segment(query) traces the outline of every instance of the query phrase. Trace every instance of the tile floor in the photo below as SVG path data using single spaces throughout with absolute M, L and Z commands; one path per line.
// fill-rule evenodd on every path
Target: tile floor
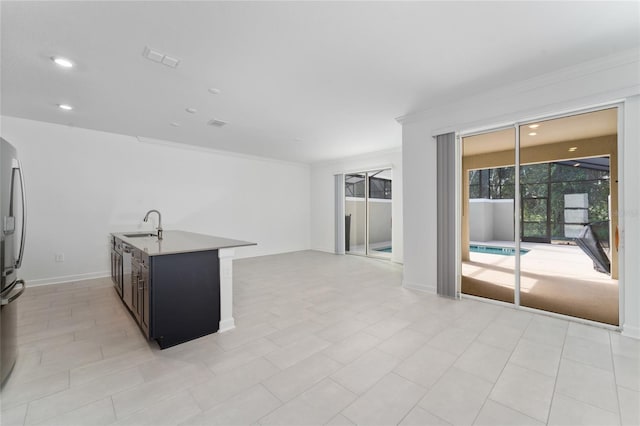
M 2 392 L 2 425 L 254 425 L 288 424 L 293 425 L 459 425 L 608 425 L 640 423 L 640 342 L 601 329 L 467 299 L 458 302 L 401 288 L 401 267 L 384 261 L 309 251 L 234 261 L 236 330 L 212 335 L 162 351 L 153 343 L 146 342 L 116 295 L 109 278 L 29 289 L 19 303 L 19 330 L 20 358 L 8 384 Z

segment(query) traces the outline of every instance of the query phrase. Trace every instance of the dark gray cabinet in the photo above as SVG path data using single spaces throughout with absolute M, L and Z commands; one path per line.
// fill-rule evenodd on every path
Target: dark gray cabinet
M 136 249 L 132 249 L 131 264 L 131 295 L 132 293 L 131 310 L 133 315 L 141 329 L 148 339 L 150 336 L 150 330 L 149 326 L 150 312 L 149 294 L 150 290 L 149 273 L 149 256 L 140 250 Z
M 218 249 L 185 253 L 151 256 L 148 271 L 150 316 L 149 320 L 150 336 L 158 341 L 162 349 L 218 331 L 220 319 L 220 283 Z
M 150 325 L 150 308 L 149 285 L 149 271 L 148 266 L 142 264 L 140 275 L 140 280 L 139 291 L 141 291 L 141 304 L 140 325 L 143 331 L 148 339 L 150 332 L 149 333 Z
M 218 250 L 212 250 L 150 256 L 144 251 L 114 237 L 127 251 L 123 261 L 131 263 L 123 268 L 121 260 L 112 260 L 112 268 L 120 270 L 119 278 L 114 277 L 114 283 L 118 288 L 117 279 L 122 283 L 118 292 L 145 336 L 149 339 L 156 340 L 163 349 L 218 331 L 220 318 L 220 278 Z M 130 270 L 123 278 L 122 270 Z
M 111 242 L 111 276 L 118 294 L 122 297 L 123 285 L 123 267 L 122 246 L 122 242 L 114 237 L 112 237 Z

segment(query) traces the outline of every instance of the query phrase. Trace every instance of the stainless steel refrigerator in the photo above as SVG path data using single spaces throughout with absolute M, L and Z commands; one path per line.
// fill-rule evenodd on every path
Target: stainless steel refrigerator
M 0 256 L 1 260 L 0 315 L 0 359 L 1 385 L 4 386 L 15 364 L 17 356 L 17 300 L 24 292 L 26 285 L 24 281 L 18 278 L 18 271 L 21 266 L 24 252 L 26 223 L 26 212 L 24 182 L 22 170 L 15 147 L 0 137 L 0 207 L 2 232 L 1 237 Z

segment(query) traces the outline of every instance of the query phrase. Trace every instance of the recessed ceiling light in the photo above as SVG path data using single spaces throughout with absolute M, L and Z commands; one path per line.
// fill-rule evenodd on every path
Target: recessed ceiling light
M 167 55 L 165 55 L 162 60 L 161 62 L 162 64 L 172 68 L 176 68 L 178 65 L 180 61 L 179 59 L 171 57 Z
M 176 122 L 171 122 L 170 125 L 174 127 L 180 127 L 180 123 Z
M 577 150 L 579 148 L 575 147 L 571 147 L 567 150 L 570 152 L 573 152 Z
M 209 93 L 214 94 L 219 94 L 221 93 L 220 89 L 214 88 L 209 88 L 208 91 Z
M 51 57 L 51 60 L 56 64 L 61 67 L 66 68 L 72 68 L 74 65 L 74 63 L 68 59 L 63 57 Z
M 195 108 L 188 107 L 190 108 L 186 108 L 186 111 L 190 113 L 195 114 L 197 111 L 197 109 Z
M 207 122 L 208 125 L 216 127 L 222 127 L 229 123 L 227 122 L 222 120 L 216 119 L 212 119 Z
M 58 106 L 59 108 L 64 110 L 69 111 L 73 109 L 73 107 L 67 104 L 58 104 Z
M 535 132 L 531 132 L 527 134 L 530 136 L 535 136 L 538 134 Z
M 541 125 L 537 124 L 532 124 L 528 126 L 529 128 L 534 129 L 538 128 Z

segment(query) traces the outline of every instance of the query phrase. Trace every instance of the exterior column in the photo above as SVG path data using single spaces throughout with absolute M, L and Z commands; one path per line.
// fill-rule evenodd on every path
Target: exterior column
M 233 269 L 232 262 L 234 255 L 234 248 L 224 248 L 218 250 L 220 281 L 220 319 L 218 332 L 224 332 L 235 328 L 235 322 L 233 316 Z

